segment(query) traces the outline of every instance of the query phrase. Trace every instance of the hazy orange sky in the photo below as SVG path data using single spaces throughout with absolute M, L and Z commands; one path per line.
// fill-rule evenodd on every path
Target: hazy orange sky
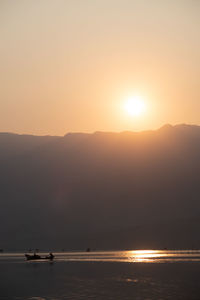
M 158 128 L 165 123 L 191 123 L 200 124 L 200 0 L 0 0 L 0 131 L 6 131 L 20 133 L 62 135 L 68 132 L 79 131 L 83 132 L 108 131 L 141 130 Z M 140 94 L 145 100 L 147 108 L 145 114 L 138 117 L 128 116 L 123 109 L 123 102 L 133 94 Z

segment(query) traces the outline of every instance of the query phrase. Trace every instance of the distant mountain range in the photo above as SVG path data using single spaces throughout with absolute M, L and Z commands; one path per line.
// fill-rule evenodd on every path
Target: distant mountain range
M 8 250 L 20 250 L 34 248 L 58 250 L 65 249 L 85 249 L 89 247 L 96 249 L 175 248 L 200 248 L 200 126 L 184 125 L 171 126 L 166 125 L 155 131 L 110 133 L 104 132 L 97 132 L 92 134 L 76 133 L 70 133 L 62 137 L 21 135 L 6 133 L 0 133 L 0 246 Z

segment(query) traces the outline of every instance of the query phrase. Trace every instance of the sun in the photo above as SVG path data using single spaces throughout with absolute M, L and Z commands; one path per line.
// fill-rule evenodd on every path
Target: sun
M 125 101 L 124 105 L 124 109 L 130 116 L 134 116 L 136 117 L 140 116 L 145 112 L 146 108 L 145 102 L 144 101 L 142 97 L 138 96 L 133 96 Z

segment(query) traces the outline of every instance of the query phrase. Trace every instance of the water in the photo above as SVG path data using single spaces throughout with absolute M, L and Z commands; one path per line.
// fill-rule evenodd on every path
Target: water
M 162 251 L 151 250 L 147 251 L 129 251 L 85 252 L 69 252 L 55 253 L 55 260 L 51 262 L 43 260 L 39 261 L 26 261 L 23 253 L 4 253 L 0 254 L 0 300 L 56 300 L 67 299 L 71 300 L 88 299 L 107 300 L 111 299 L 130 300 L 128 299 L 141 300 L 172 299 L 195 300 L 200 299 L 200 286 L 199 282 L 200 274 L 200 250 L 174 251 Z

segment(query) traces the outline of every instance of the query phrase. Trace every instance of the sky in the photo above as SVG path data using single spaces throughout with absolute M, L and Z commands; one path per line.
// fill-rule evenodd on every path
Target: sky
M 200 7 L 200 0 L 0 0 L 0 131 L 41 135 L 63 135 L 69 132 L 122 131 L 130 130 L 137 131 L 158 128 L 167 123 L 173 124 L 184 123 L 200 125 Z M 135 95 L 139 95 L 144 100 L 146 107 L 145 112 L 139 116 L 130 116 L 124 109 L 124 102 Z

